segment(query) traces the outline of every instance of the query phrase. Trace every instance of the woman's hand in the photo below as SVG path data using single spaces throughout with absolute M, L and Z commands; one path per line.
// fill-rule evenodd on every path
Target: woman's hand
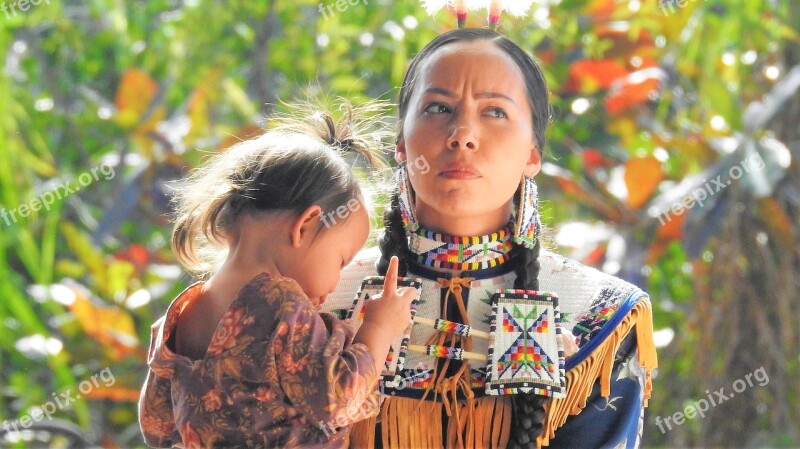
M 568 358 L 577 352 L 578 352 L 579 348 L 575 342 L 574 336 L 569 331 L 562 327 L 562 332 L 558 336 L 562 341 L 562 345 L 565 355 L 565 359 Z

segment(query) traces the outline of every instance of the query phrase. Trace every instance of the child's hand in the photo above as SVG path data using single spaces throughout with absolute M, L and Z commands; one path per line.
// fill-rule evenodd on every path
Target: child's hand
M 373 356 L 375 365 L 375 372 L 380 373 L 383 368 L 392 341 L 403 334 L 405 330 L 411 323 L 411 303 L 415 296 L 415 289 L 411 288 L 397 289 L 397 273 L 398 261 L 397 257 L 392 257 L 385 277 L 384 289 L 379 298 L 366 302 L 365 317 L 354 339 L 354 343 L 361 343 L 365 345 Z
M 390 260 L 384 281 L 384 287 L 381 295 L 367 302 L 364 321 L 373 323 L 393 338 L 400 336 L 411 323 L 411 304 L 416 295 L 415 288 L 397 288 L 398 268 L 399 262 L 397 257 L 393 256 Z

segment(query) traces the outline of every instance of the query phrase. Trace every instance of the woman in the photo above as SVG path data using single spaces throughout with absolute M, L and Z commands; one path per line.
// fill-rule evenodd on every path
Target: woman
M 385 230 L 379 249 L 365 250 L 345 271 L 326 307 L 346 309 L 364 276 L 385 273 L 391 255 L 400 257 L 400 274 L 421 280 L 416 322 L 411 329 L 408 354 L 392 352 L 392 363 L 405 362 L 398 381 L 386 376 L 380 419 L 373 418 L 356 424 L 351 440 L 352 447 L 578 447 L 638 447 L 643 405 L 650 394 L 650 371 L 656 366 L 649 298 L 637 287 L 542 249 L 534 176 L 540 171 L 549 111 L 546 82 L 537 64 L 515 44 L 490 29 L 457 29 L 435 38 L 412 60 L 401 89 L 399 104 L 400 125 L 395 156 L 399 164 L 397 190 L 385 215 Z M 535 299 L 550 315 L 532 315 L 526 305 Z M 478 336 L 491 330 L 498 331 L 493 342 Z M 564 356 L 574 341 L 579 349 L 565 361 Z M 496 357 L 490 364 L 480 360 L 492 352 Z M 421 324 L 440 317 L 435 327 Z

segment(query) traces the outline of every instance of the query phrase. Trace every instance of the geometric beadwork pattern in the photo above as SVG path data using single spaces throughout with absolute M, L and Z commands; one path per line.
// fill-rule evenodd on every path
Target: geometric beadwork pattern
M 573 328 L 573 333 L 578 341 L 578 348 L 582 347 L 592 339 L 606 324 L 616 312 L 619 308 L 620 304 L 619 298 L 625 299 L 625 296 L 614 295 L 614 291 L 610 289 L 603 289 L 598 293 L 597 298 L 591 306 L 589 310 L 581 314 L 576 317 L 576 323 Z
M 402 335 L 395 339 L 391 344 L 383 370 L 380 374 L 383 385 L 390 388 L 396 387 L 401 378 L 398 373 L 402 373 L 407 354 L 411 330 L 411 322 Z M 360 288 L 356 295 L 351 308 L 348 312 L 345 321 L 349 322 L 357 331 L 364 319 L 366 302 L 383 292 L 384 276 L 369 276 L 363 280 Z M 410 287 L 416 289 L 416 296 L 411 304 L 412 319 L 415 316 L 418 302 L 420 298 L 422 281 L 418 278 L 398 277 L 397 287 Z
M 492 320 L 490 324 L 490 342 L 488 354 L 486 393 L 492 395 L 531 393 L 552 397 L 565 397 L 565 388 L 564 353 L 560 338 L 560 316 L 557 297 L 554 293 L 510 289 L 498 291 L 492 298 Z
M 409 249 L 419 263 L 427 267 L 472 271 L 499 266 L 508 260 L 513 246 L 511 239 L 510 226 L 486 236 L 474 237 L 455 237 L 433 232 L 420 228 L 410 234 L 409 243 Z
M 417 219 L 414 212 L 415 204 L 415 197 L 413 189 L 410 182 L 406 163 L 400 163 L 396 171 L 396 179 L 398 190 L 397 192 L 399 207 L 404 228 L 407 234 L 417 230 L 419 226 Z
M 538 206 L 538 189 L 533 177 L 523 176 L 520 188 L 520 194 L 517 207 L 514 213 L 513 240 L 528 249 L 534 248 L 537 243 L 539 235 L 541 232 L 541 221 Z

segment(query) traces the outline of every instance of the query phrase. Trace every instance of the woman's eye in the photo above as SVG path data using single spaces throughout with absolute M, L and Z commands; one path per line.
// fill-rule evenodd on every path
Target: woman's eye
M 499 118 L 507 118 L 507 115 L 505 111 L 499 108 L 492 108 L 487 111 L 488 115 Z
M 449 112 L 450 110 L 447 106 L 441 103 L 431 103 L 425 107 L 423 111 L 426 113 L 432 113 L 436 114 L 445 113 Z

